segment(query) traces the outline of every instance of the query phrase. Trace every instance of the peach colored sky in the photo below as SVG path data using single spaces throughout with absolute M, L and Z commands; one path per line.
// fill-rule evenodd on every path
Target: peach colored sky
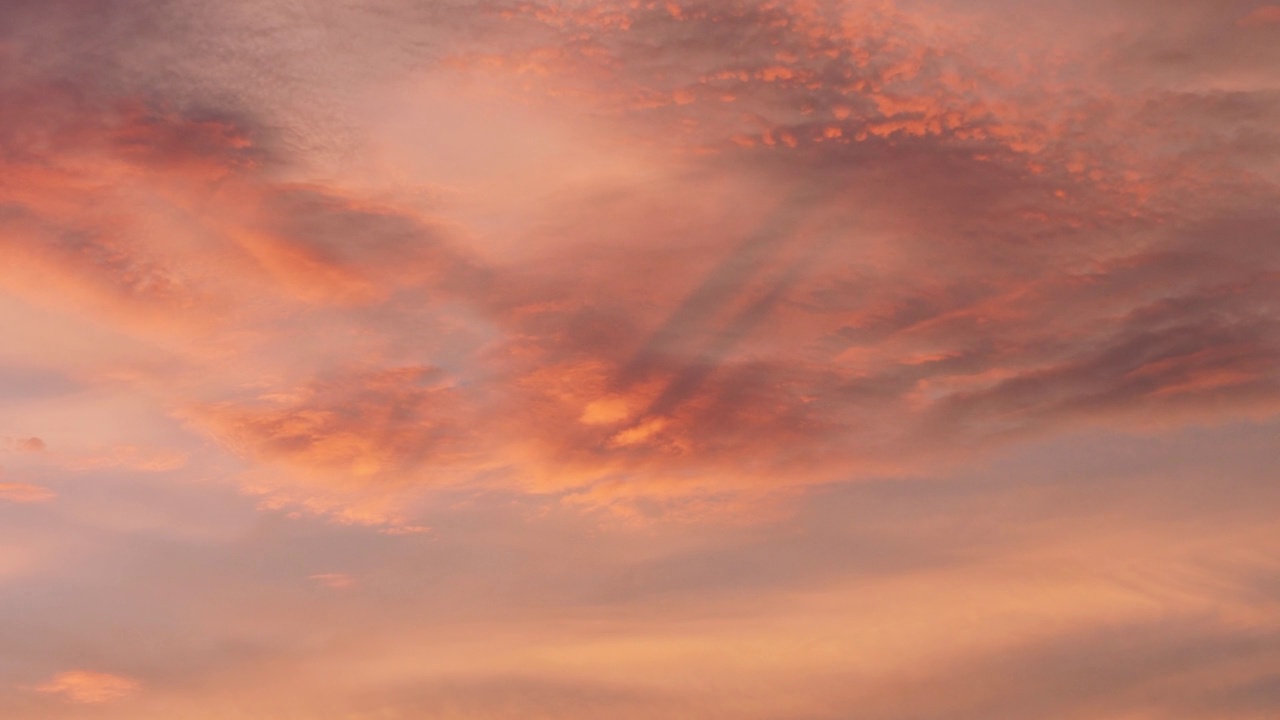
M 0 5 L 0 616 L 0 717 L 16 720 L 327 720 L 685 718 L 696 720 L 1274 720 L 1280 704 L 1280 5 L 1247 0 L 717 0 L 713 1 L 11 0 Z

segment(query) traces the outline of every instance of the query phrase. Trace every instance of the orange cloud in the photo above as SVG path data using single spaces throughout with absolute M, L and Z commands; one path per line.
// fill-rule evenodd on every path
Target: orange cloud
M 356 580 L 347 574 L 339 573 L 323 573 L 309 576 L 309 579 L 318 585 L 329 589 L 340 590 L 353 587 L 357 584 Z
M 293 395 L 283 399 L 267 398 L 252 404 L 221 404 L 195 409 L 193 418 L 209 423 L 214 433 L 248 454 L 267 461 L 280 460 L 352 482 L 395 482 L 398 476 L 438 464 L 447 465 L 451 459 L 467 452 L 470 430 L 462 414 L 467 410 L 451 380 L 439 370 L 423 366 L 355 373 L 297 389 Z
M 41 486 L 24 483 L 0 483 L 0 501 L 19 503 L 31 503 L 46 502 L 54 499 L 57 495 L 51 490 Z
M 60 695 L 75 703 L 90 704 L 105 703 L 125 698 L 138 692 L 142 686 L 136 679 L 105 673 L 82 670 L 72 670 L 59 673 L 43 684 L 34 688 L 37 692 Z

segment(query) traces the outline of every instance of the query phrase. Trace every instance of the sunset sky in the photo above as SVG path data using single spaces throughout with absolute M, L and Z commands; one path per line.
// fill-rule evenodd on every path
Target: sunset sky
M 1280 716 L 1280 4 L 1235 0 L 0 0 L 0 719 L 38 720 L 1274 720 Z

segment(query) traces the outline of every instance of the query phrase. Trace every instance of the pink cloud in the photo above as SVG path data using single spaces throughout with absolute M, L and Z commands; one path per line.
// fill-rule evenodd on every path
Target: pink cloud
M 41 438 L 35 437 L 24 437 L 16 440 L 15 445 L 16 449 L 22 452 L 30 452 L 34 453 L 43 452 L 46 448 L 46 444 Z

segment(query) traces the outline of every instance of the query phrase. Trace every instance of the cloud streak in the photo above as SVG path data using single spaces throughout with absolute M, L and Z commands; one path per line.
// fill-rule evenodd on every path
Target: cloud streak
M 71 670 L 58 674 L 45 683 L 35 688 L 36 692 L 60 695 L 75 703 L 86 704 L 98 704 L 120 699 L 136 692 L 139 688 L 138 682 L 132 679 L 106 673 L 82 670 Z

